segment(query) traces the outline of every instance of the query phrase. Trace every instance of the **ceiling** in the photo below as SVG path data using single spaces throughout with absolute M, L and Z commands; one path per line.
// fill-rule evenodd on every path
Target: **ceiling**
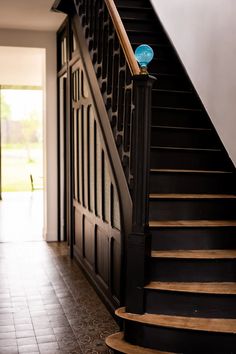
M 65 15 L 57 13 L 50 11 L 51 8 L 55 0 L 0 0 L 0 28 L 13 29 L 31 30 L 50 31 L 56 31 L 64 19 Z

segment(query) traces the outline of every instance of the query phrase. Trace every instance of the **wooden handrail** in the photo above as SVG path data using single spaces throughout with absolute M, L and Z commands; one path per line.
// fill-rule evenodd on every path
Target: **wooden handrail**
M 138 64 L 135 58 L 134 53 L 122 21 L 118 12 L 115 4 L 113 0 L 105 0 L 106 5 L 112 20 L 114 26 L 121 45 L 132 75 L 139 75 L 140 73 L 140 69 Z

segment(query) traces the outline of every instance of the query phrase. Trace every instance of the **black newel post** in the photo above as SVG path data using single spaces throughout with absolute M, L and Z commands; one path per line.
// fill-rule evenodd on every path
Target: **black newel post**
M 134 103 L 135 107 L 133 127 L 133 137 L 132 148 L 134 184 L 133 193 L 133 206 L 132 231 L 127 240 L 127 261 L 126 294 L 126 302 L 127 312 L 138 313 L 143 313 L 143 300 L 144 292 L 143 288 L 147 280 L 146 276 L 148 257 L 151 251 L 150 236 L 148 225 L 149 202 L 148 204 L 149 187 L 150 151 L 151 110 L 151 106 L 152 88 L 155 78 L 148 75 L 137 75 L 133 77 L 134 95 Z

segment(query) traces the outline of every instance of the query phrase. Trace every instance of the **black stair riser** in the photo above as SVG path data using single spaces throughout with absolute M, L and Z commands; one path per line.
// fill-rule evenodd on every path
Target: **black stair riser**
M 209 194 L 232 194 L 236 192 L 235 183 L 236 179 L 235 175 L 230 173 L 205 173 L 165 172 L 150 172 L 150 193 L 162 193 L 166 194 L 171 193 L 177 193 L 194 194 L 192 193 Z
M 155 19 L 155 16 L 153 10 L 151 9 L 136 8 L 136 9 L 131 8 L 119 7 L 118 10 L 121 18 L 124 19 L 131 19 L 142 20 L 142 21 L 146 20 L 147 21 Z
M 198 293 L 182 292 L 157 290 L 145 289 L 145 312 L 148 313 L 161 314 L 175 316 L 199 317 L 206 318 L 236 318 L 236 295 L 203 294 Z
M 148 67 L 148 71 L 149 73 L 151 72 L 158 76 L 158 74 L 175 74 L 180 76 L 182 72 L 183 75 L 183 70 L 179 63 L 176 60 L 176 62 L 173 60 L 161 60 L 158 55 L 158 57 L 151 62 Z M 159 88 L 159 79 L 154 85 L 154 87 Z M 181 79 L 185 81 L 187 81 L 185 77 L 184 79 L 184 76 L 181 76 Z
M 144 8 L 148 6 L 150 6 L 150 5 L 147 1 L 143 0 L 115 0 L 115 3 L 118 8 L 121 6 L 122 7 L 127 7 L 131 8 L 144 7 Z
M 157 79 L 153 87 L 157 89 L 170 90 L 184 90 L 188 91 L 192 89 L 191 88 L 188 81 L 184 79 L 184 77 L 176 73 L 175 66 L 170 69 L 164 65 L 166 64 L 164 64 L 160 63 L 159 68 L 156 72 L 150 71 L 149 70 L 150 75 L 156 77 Z
M 218 220 L 222 220 L 231 220 L 235 219 L 236 215 L 236 199 L 154 199 L 150 199 L 150 211 L 149 216 L 150 220 Z
M 183 110 L 179 109 L 179 110 L 157 107 L 153 107 L 152 110 L 152 125 L 158 125 L 178 127 L 182 127 L 205 128 L 209 128 L 209 123 L 205 115 L 202 111 Z M 157 102 L 152 102 L 155 104 Z
M 132 344 L 154 349 L 176 353 L 189 354 L 236 354 L 236 334 L 220 333 L 215 332 L 199 331 L 187 330 L 183 329 L 153 326 L 135 322 L 133 321 L 125 321 L 125 339 Z
M 227 249 L 236 249 L 236 227 L 218 227 L 220 228 L 212 227 L 188 227 L 184 228 L 178 227 L 169 228 L 161 228 L 151 229 L 152 239 L 152 250 L 174 250 L 178 249 L 185 250 L 194 250 Z
M 158 33 L 157 31 L 148 33 L 149 32 L 145 33 L 138 31 L 129 31 L 127 32 L 130 42 L 132 43 L 136 43 L 141 41 L 144 43 L 142 44 L 147 44 L 151 46 L 157 44 L 166 44 L 167 40 L 166 35 L 162 32 Z
M 198 99 L 194 93 L 183 92 L 179 91 L 180 92 L 174 91 L 169 91 L 153 90 L 152 97 L 153 102 L 159 106 L 178 108 L 188 108 L 193 109 L 200 108 L 200 104 Z
M 159 149 L 151 148 L 151 168 L 164 169 L 183 169 L 192 170 L 190 169 L 199 170 L 229 170 L 231 166 L 230 165 L 229 161 L 225 159 L 224 153 L 220 151 L 197 150 Z
M 218 141 L 215 136 L 213 132 L 209 130 L 192 130 L 182 129 L 158 128 L 152 127 L 151 132 L 151 146 L 160 146 L 192 148 L 200 148 L 213 149 L 218 147 Z
M 236 282 L 236 259 L 189 259 L 167 258 L 151 258 L 150 263 L 150 275 L 152 281 L 162 281 L 166 282 L 170 281 L 191 282 Z
M 123 19 L 122 21 L 124 26 L 126 30 L 133 30 L 137 31 L 137 29 L 142 32 L 154 32 L 160 28 L 160 24 L 158 28 L 158 26 L 157 22 L 155 20 L 149 21 L 143 21 L 135 18 L 133 19 Z

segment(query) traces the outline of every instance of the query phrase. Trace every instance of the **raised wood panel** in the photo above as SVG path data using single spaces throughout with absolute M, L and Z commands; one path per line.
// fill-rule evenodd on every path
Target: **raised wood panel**
M 74 235 L 74 253 L 85 269 L 96 284 L 117 307 L 120 298 L 121 252 L 120 210 L 119 197 L 108 154 L 91 94 L 89 90 L 86 74 L 83 67 L 81 59 L 72 63 L 71 70 L 72 96 L 71 95 L 73 140 L 72 156 L 73 164 L 72 170 L 73 174 Z
M 96 265 L 95 267 L 97 275 L 99 276 L 107 287 L 109 286 L 109 237 L 104 230 L 98 227 L 96 229 Z
M 83 216 L 79 209 L 78 208 L 74 208 L 75 218 L 75 229 L 74 242 L 77 248 L 77 250 L 82 256 L 83 252 Z
M 114 233 L 114 237 L 111 238 L 110 248 L 111 256 L 111 268 L 110 279 L 111 287 L 113 295 L 114 296 L 118 299 L 120 299 L 121 295 L 120 283 L 121 271 L 121 245 L 120 241 L 119 232 L 115 232 L 117 233 Z
M 91 93 L 90 84 L 79 52 L 80 44 L 69 19 L 63 25 L 58 33 L 58 78 L 67 75 L 67 84 L 65 88 L 65 97 L 67 101 L 68 110 L 66 116 L 65 147 L 68 153 L 68 165 L 65 170 L 68 195 L 68 218 L 70 222 L 70 239 L 71 255 L 75 256 L 107 303 L 112 308 L 120 306 L 121 260 L 123 243 L 122 238 L 120 215 L 120 199 L 107 148 L 107 141 L 104 136 L 104 131 L 101 125 L 105 119 L 109 120 L 111 117 L 105 116 L 99 117 L 97 107 Z M 107 64 L 111 67 L 119 65 L 119 56 L 116 55 L 114 64 L 112 56 L 107 60 Z M 117 98 L 113 108 L 115 110 L 120 101 L 124 105 L 125 96 L 118 99 L 118 93 L 114 91 L 114 94 Z M 111 94 L 111 77 L 106 85 Z M 110 52 L 117 43 L 114 41 L 110 45 Z M 119 77 L 118 72 L 114 80 L 118 85 Z M 99 26 L 102 26 L 103 18 L 100 18 Z M 109 27 L 103 36 L 108 36 Z M 123 75 L 123 83 L 126 86 L 126 79 Z M 101 59 L 101 52 L 98 47 L 99 58 Z M 114 139 L 111 131 L 110 139 Z M 127 68 L 121 72 L 124 74 Z M 109 97 L 107 102 L 109 106 Z
M 84 257 L 87 262 L 92 269 L 94 268 L 95 260 L 95 231 L 94 233 L 95 226 L 91 221 L 90 219 L 85 217 L 84 219 L 83 228 L 83 239 Z

